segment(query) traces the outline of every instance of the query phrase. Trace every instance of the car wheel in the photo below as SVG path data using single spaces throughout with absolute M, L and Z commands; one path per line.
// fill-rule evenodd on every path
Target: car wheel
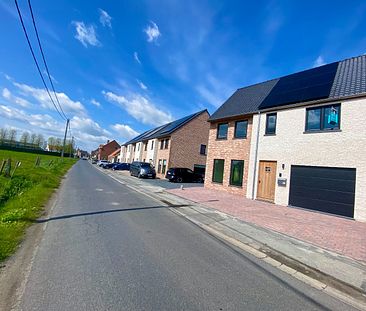
M 180 183 L 184 181 L 183 180 L 182 177 L 178 177 L 176 180 L 176 182 Z

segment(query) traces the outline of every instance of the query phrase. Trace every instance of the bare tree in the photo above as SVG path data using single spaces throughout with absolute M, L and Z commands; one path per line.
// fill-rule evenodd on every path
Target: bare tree
M 42 134 L 38 134 L 36 138 L 34 143 L 40 148 L 42 148 L 44 144 L 44 138 Z
M 53 137 L 49 137 L 48 140 L 48 150 L 51 151 L 56 151 L 55 147 L 56 145 L 56 138 Z
M 3 143 L 6 138 L 8 133 L 7 134 L 7 129 L 1 128 L 0 131 L 0 143 Z
M 29 143 L 33 145 L 35 145 L 36 144 L 37 134 L 33 133 L 30 135 Z
M 17 130 L 15 129 L 10 129 L 8 133 L 8 140 L 12 143 L 16 141 L 17 135 Z
M 24 131 L 21 136 L 20 141 L 21 143 L 25 144 L 29 143 L 30 139 L 30 135 L 29 132 L 25 131 Z

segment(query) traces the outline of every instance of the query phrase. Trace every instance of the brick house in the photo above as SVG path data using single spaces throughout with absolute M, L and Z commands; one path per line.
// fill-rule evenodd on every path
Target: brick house
M 205 187 L 237 193 L 251 198 L 353 218 L 357 220 L 366 221 L 366 125 L 364 119 L 366 112 L 366 56 L 364 55 L 299 72 L 237 90 L 210 118 L 211 125 L 210 132 Z M 247 119 L 246 138 L 235 139 L 237 121 Z
M 147 131 L 141 134 L 124 144 L 125 148 L 124 153 L 119 156 L 127 162 L 138 161 L 149 162 L 156 167 L 157 177 L 164 178 L 168 168 L 173 167 L 186 167 L 198 172 L 204 172 L 206 161 L 206 148 L 208 143 L 209 125 L 207 121 L 209 117 L 207 110 L 203 110 L 180 119 L 163 125 Z
M 118 148 L 118 149 L 114 151 L 109 155 L 108 156 L 108 161 L 112 163 L 118 162 L 118 158 L 120 154 L 121 150 L 121 148 Z
M 108 160 L 108 156 L 112 153 L 120 148 L 120 145 L 114 140 L 110 141 L 107 141 L 107 143 L 103 145 L 101 144 L 97 150 L 95 155 L 96 155 L 97 160 Z

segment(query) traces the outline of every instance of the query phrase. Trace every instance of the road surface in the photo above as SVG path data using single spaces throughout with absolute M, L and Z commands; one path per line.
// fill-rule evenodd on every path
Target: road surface
M 226 244 L 205 232 L 152 199 L 127 188 L 99 171 L 86 161 L 80 161 L 72 168 L 60 190 L 59 196 L 50 216 L 36 226 L 44 226 L 44 235 L 38 246 L 29 275 L 22 290 L 18 307 L 23 310 L 209 310 L 352 310 L 350 307 L 292 278 L 286 274 Z

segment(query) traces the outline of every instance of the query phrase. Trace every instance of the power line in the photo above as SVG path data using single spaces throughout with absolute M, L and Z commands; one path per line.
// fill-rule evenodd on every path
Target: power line
M 30 41 L 28 35 L 27 31 L 24 24 L 23 20 L 18 4 L 17 0 L 14 0 L 15 2 L 18 13 L 19 18 L 22 25 L 23 30 L 27 40 L 32 56 L 37 68 L 39 74 L 42 80 L 44 86 L 53 105 L 60 116 L 61 118 L 66 119 L 62 114 L 61 114 L 52 98 L 48 88 L 46 84 L 39 66 L 38 62 L 36 58 Z
M 30 0 L 28 0 L 28 3 L 32 19 L 33 24 L 37 39 L 39 47 L 42 57 L 43 61 L 49 80 L 54 94 L 59 107 L 66 120 L 67 118 L 67 117 L 64 112 L 60 103 L 53 83 L 52 80 L 48 67 L 43 50 L 41 43 L 36 25 L 34 16 Z

